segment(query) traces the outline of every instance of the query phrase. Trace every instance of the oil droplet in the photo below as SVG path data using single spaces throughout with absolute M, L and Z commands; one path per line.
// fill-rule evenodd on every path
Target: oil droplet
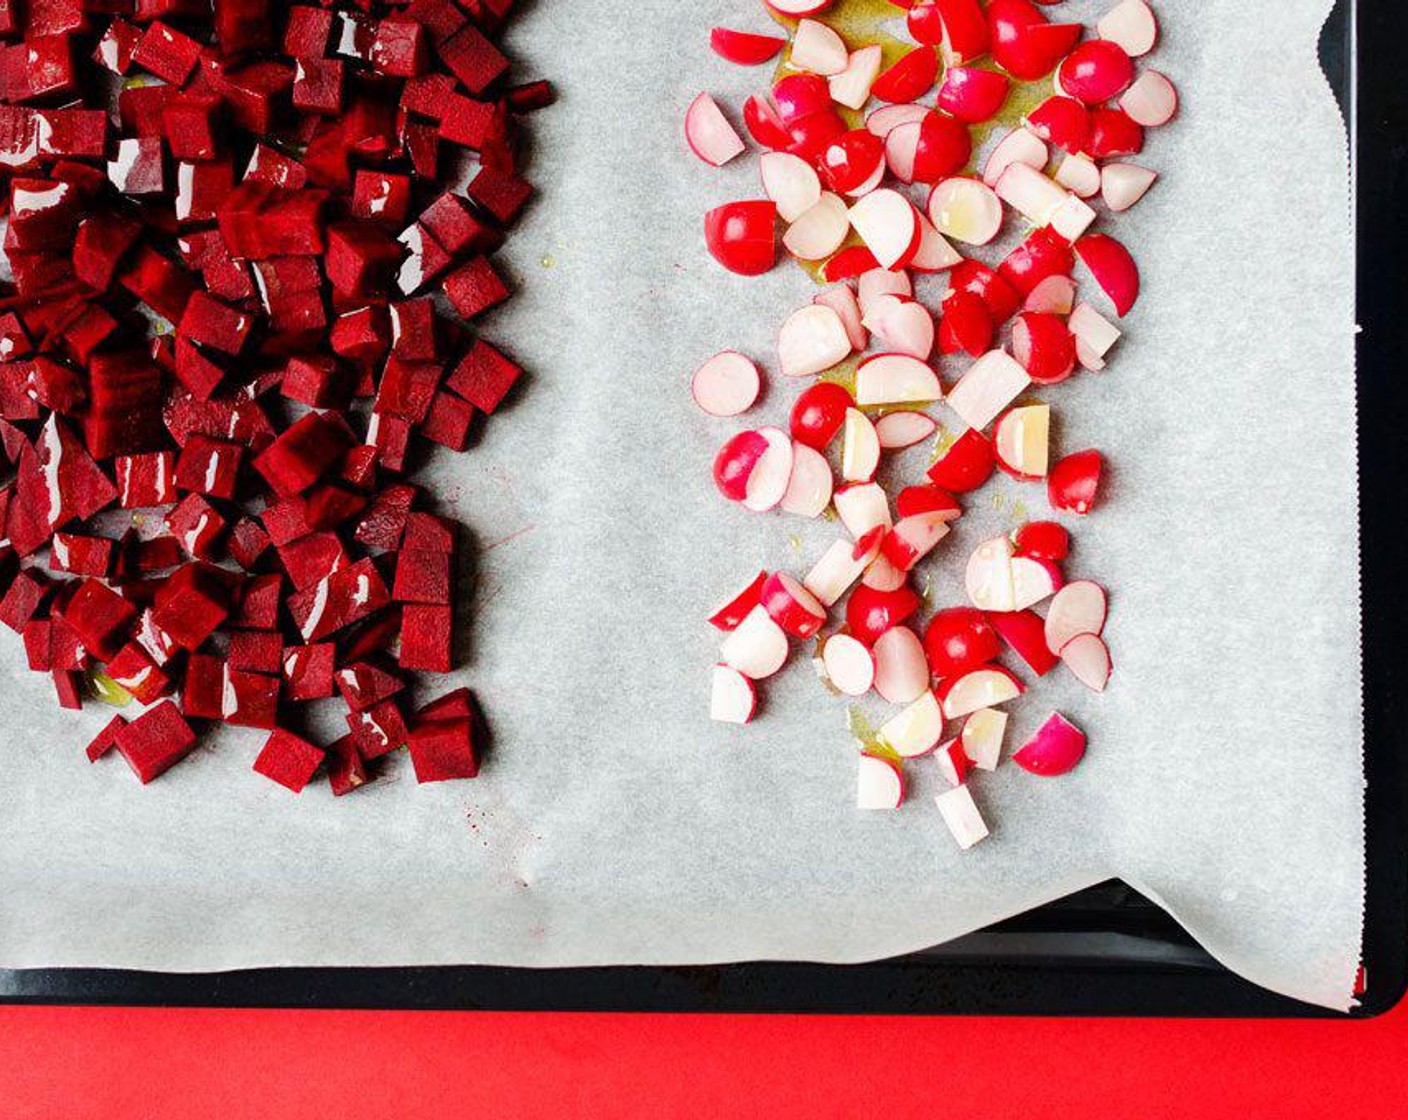
M 540 263 L 542 268 L 547 269 L 551 269 L 555 267 L 556 261 L 553 254 L 549 253 L 542 256 Z
M 132 695 L 102 670 L 92 670 L 88 673 L 87 682 L 91 694 L 100 702 L 116 707 L 124 707 L 132 701 Z

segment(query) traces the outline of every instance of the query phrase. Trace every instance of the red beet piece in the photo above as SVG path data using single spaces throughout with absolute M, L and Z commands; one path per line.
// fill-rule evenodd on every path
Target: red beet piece
M 19 634 L 55 588 L 43 572 L 30 568 L 20 570 L 0 601 L 0 621 Z
M 63 607 L 62 619 L 99 658 L 108 660 L 117 654 L 126 635 L 137 618 L 137 611 L 130 603 L 97 580 L 87 579 L 82 581 L 78 589 Z
M 57 532 L 54 536 L 51 548 L 51 562 L 55 570 L 102 578 L 107 576 L 112 564 L 114 542 L 111 538 L 79 535 L 65 532 Z
M 438 45 L 438 53 L 447 66 L 473 94 L 480 94 L 508 69 L 508 60 L 477 28 L 467 25 Z
M 292 425 L 254 460 L 254 466 L 278 495 L 287 496 L 299 493 L 308 488 L 333 465 L 349 445 L 345 431 L 320 414 L 310 413 Z
M 478 774 L 479 764 L 474 742 L 471 719 L 452 719 L 448 720 L 430 720 L 418 723 L 411 732 L 408 745 L 418 783 L 475 778 Z
M 229 665 L 233 669 L 276 675 L 282 673 L 283 651 L 282 637 L 277 631 L 237 630 L 231 633 L 227 658 Z
M 114 744 L 142 783 L 146 784 L 169 769 L 187 755 L 196 743 L 196 735 L 173 702 L 166 700 L 118 730 Z
M 210 565 L 198 562 L 184 565 L 166 580 L 156 595 L 152 620 L 174 643 L 188 650 L 196 650 L 229 614 L 229 594 L 219 570 Z
M 282 669 L 285 685 L 285 695 L 290 700 L 301 701 L 331 697 L 334 690 L 333 674 L 335 661 L 335 647 L 331 642 L 289 647 L 284 653 Z
M 532 186 L 516 175 L 500 172 L 491 168 L 482 167 L 465 189 L 468 196 L 490 213 L 502 224 L 509 224 L 514 220 L 532 195 Z
M 277 717 L 277 705 L 280 682 L 278 677 L 232 668 L 223 658 L 193 653 L 188 659 L 183 696 L 184 709 L 190 716 L 222 720 L 233 725 L 266 728 L 274 728 Z
M 89 762 L 94 762 L 108 753 L 116 744 L 118 735 L 125 726 L 127 721 L 120 715 L 114 715 L 94 737 L 84 749 Z
M 365 764 L 357 748 L 354 737 L 350 734 L 331 743 L 327 748 L 328 773 L 329 783 L 334 795 L 339 797 L 351 792 L 368 781 L 368 776 Z
M 431 403 L 430 409 L 419 430 L 425 437 L 453 451 L 463 451 L 468 447 L 474 412 L 474 407 L 451 392 L 437 392 Z
M 107 665 L 105 671 L 110 678 L 133 696 L 139 703 L 149 704 L 165 694 L 171 682 L 169 677 L 142 646 L 134 641 L 127 644 Z
M 403 715 L 394 699 L 386 699 L 368 708 L 358 711 L 350 711 L 346 717 L 352 738 L 361 756 L 369 761 L 382 756 L 405 745 L 409 734 Z
M 287 599 L 288 609 L 305 641 L 315 641 L 388 605 L 389 595 L 380 574 L 369 559 L 362 559 L 347 567 L 333 573 L 314 586 L 298 591 Z
M 279 607 L 284 595 L 283 577 L 276 572 L 247 578 L 240 589 L 237 604 L 230 618 L 230 626 L 237 629 L 274 630 L 278 625 Z
M 62 708 L 70 710 L 82 710 L 82 688 L 83 676 L 79 671 L 54 669 L 51 674 L 55 687 L 58 705 Z
M 244 449 L 241 444 L 211 439 L 198 434 L 189 439 L 181 451 L 176 464 L 175 479 L 178 489 L 193 491 L 214 497 L 228 499 L 233 498 Z
M 508 298 L 509 290 L 485 256 L 476 256 L 458 268 L 445 279 L 443 287 L 448 300 L 463 319 L 471 319 Z
M 199 494 L 192 493 L 182 500 L 166 517 L 166 529 L 191 556 L 199 560 L 209 560 L 215 557 L 217 542 L 225 526 L 224 518 Z
M 254 770 L 296 793 L 304 789 L 323 760 L 324 752 L 313 744 L 283 729 L 274 729 L 253 764 Z
M 403 669 L 448 672 L 452 669 L 452 632 L 453 610 L 447 605 L 408 604 L 402 610 L 402 637 L 399 664 Z
M 484 413 L 493 413 L 521 375 L 523 370 L 483 339 L 477 339 L 447 380 L 447 386 Z
M 406 686 L 404 679 L 389 668 L 367 661 L 360 661 L 338 670 L 335 675 L 335 682 L 339 691 L 351 710 L 355 712 L 369 708 L 402 691 Z

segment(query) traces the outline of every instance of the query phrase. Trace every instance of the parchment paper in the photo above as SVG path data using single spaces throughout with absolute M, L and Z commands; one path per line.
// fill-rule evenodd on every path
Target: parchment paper
M 1352 265 L 1344 127 L 1314 57 L 1327 2 L 1162 0 L 1164 39 L 1154 59 L 1185 95 L 1178 123 L 1157 132 L 1142 160 L 1166 174 L 1115 227 L 1142 265 L 1145 291 L 1105 375 L 1083 375 L 1053 391 L 1060 447 L 1101 446 L 1114 467 L 1107 505 L 1082 525 L 1072 569 L 1112 588 L 1113 683 L 1099 698 L 1056 673 L 1013 709 L 1012 744 L 1058 706 L 1090 732 L 1091 752 L 1072 776 L 1042 782 L 1007 764 L 974 784 L 994 836 L 967 854 L 952 844 L 931 801 L 941 779 L 920 762 L 901 812 L 859 814 L 843 704 L 820 691 L 804 658 L 766 688 L 766 716 L 745 731 L 707 722 L 708 671 L 718 641 L 701 619 L 714 600 L 760 566 L 805 569 L 838 528 L 729 508 L 713 493 L 708 463 L 733 424 L 704 417 L 688 399 L 687 376 L 701 358 L 730 345 L 771 363 L 776 325 L 814 289 L 789 265 L 758 281 L 726 276 L 705 256 L 699 230 L 707 206 L 759 193 L 752 161 L 714 172 L 682 152 L 681 112 L 700 87 L 736 108 L 766 75 L 717 63 L 705 46 L 710 25 L 768 26 L 748 0 L 611 4 L 596 0 L 535 0 L 511 33 L 513 54 L 557 83 L 562 101 L 532 119 L 534 175 L 544 189 L 507 253 L 521 294 L 485 325 L 533 374 L 469 456 L 437 458 L 431 473 L 481 547 L 468 668 L 448 682 L 474 685 L 493 723 L 493 752 L 479 781 L 416 787 L 405 759 L 381 783 L 336 803 L 322 783 L 297 798 L 248 771 L 262 735 L 227 730 L 155 784 L 142 789 L 118 759 L 90 767 L 78 749 L 110 711 L 58 712 L 47 678 L 26 672 L 18 639 L 0 640 L 7 681 L 0 698 L 0 964 L 195 970 L 303 964 L 710 962 L 762 958 L 857 961 L 917 950 L 1113 875 L 1163 902 L 1223 962 L 1260 984 L 1319 1004 L 1346 1008 L 1360 940 L 1363 850 L 1352 339 Z M 1013 523 L 1010 506 L 969 516 L 930 566 L 935 603 L 960 602 L 950 568 L 984 535 Z M 986 495 L 1044 510 L 1042 489 L 995 482 Z M 775 391 L 747 422 L 781 419 L 792 394 Z

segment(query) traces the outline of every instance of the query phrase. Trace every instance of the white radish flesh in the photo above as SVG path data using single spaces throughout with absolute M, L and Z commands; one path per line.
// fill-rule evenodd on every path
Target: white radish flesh
M 1077 357 L 1083 367 L 1095 371 L 1105 368 L 1103 358 L 1121 335 L 1120 330 L 1089 304 L 1082 302 L 1075 306 L 1066 325 L 1077 340 Z
M 1013 590 L 1013 610 L 1025 610 L 1050 597 L 1062 586 L 1061 575 L 1055 565 L 1028 557 L 1016 556 L 1010 562 Z
M 843 242 L 850 227 L 846 203 L 836 194 L 824 192 L 818 202 L 789 226 L 783 236 L 784 247 L 796 258 L 806 261 L 821 260 L 833 254 Z
M 1033 312 L 1043 312 L 1065 316 L 1071 314 L 1076 289 L 1074 281 L 1069 276 L 1053 275 L 1045 278 L 1033 288 L 1024 301 L 1023 310 Z
M 692 395 L 700 408 L 711 415 L 725 417 L 738 415 L 750 408 L 757 398 L 760 388 L 760 376 L 756 365 L 745 356 L 735 351 L 724 351 L 709 359 L 695 371 L 691 384 Z
M 822 189 L 818 174 L 811 165 L 794 154 L 783 152 L 765 152 L 758 161 L 764 194 L 776 205 L 778 214 L 785 222 L 792 222 L 818 203 L 821 197 Z
M 820 515 L 830 503 L 834 484 L 831 468 L 825 457 L 814 449 L 804 444 L 794 442 L 792 473 L 780 504 L 785 512 L 804 517 L 814 518 Z
M 968 715 L 982 708 L 990 708 L 1018 697 L 1022 691 L 1021 685 L 1011 674 L 997 666 L 987 666 L 969 672 L 955 679 L 943 693 L 941 701 L 945 716 L 950 719 Z
M 934 749 L 942 736 L 944 721 L 942 710 L 933 692 L 925 688 L 921 695 L 880 727 L 878 736 L 898 754 L 907 758 L 925 755 Z
M 1068 189 L 1081 199 L 1089 199 L 1101 191 L 1101 169 L 1087 156 L 1080 154 L 1069 154 L 1063 159 L 1054 176 L 1055 181 Z
M 1112 212 L 1121 212 L 1130 208 L 1144 196 L 1157 178 L 1157 172 L 1132 164 L 1115 162 L 1106 164 L 1100 171 L 1100 193 L 1105 204 Z
M 826 305 L 836 312 L 840 319 L 846 332 L 853 351 L 864 351 L 868 345 L 869 339 L 868 334 L 863 324 L 860 308 L 854 291 L 849 284 L 843 283 L 826 289 L 813 297 L 813 302 Z
M 910 703 L 918 699 L 929 685 L 929 669 L 922 642 L 907 626 L 893 626 L 880 635 L 873 645 L 876 668 L 874 687 L 883 698 L 892 703 Z
M 899 520 L 886 538 L 882 546 L 882 552 L 900 571 L 909 571 L 933 549 L 950 531 L 949 522 L 952 518 L 948 511 L 932 511 L 912 514 Z
M 1047 475 L 1048 459 L 1050 410 L 1048 405 L 1032 405 L 1009 410 L 1000 417 L 994 430 L 993 442 L 994 452 L 999 462 L 1012 473 L 1027 479 L 1043 478 Z
M 973 605 L 983 610 L 1006 612 L 1015 610 L 1015 594 L 1013 586 L 1011 562 L 1015 549 L 1009 537 L 999 536 L 982 542 L 971 555 L 965 571 L 965 589 Z
M 767 578 L 760 590 L 760 604 L 785 632 L 795 637 L 807 639 L 816 635 L 826 620 L 826 608 L 794 577 L 784 572 L 775 572 Z
M 995 192 L 983 182 L 963 177 L 953 177 L 937 184 L 930 193 L 927 206 L 929 220 L 942 235 L 972 245 L 985 245 L 996 236 L 1002 226 L 1003 212 L 1001 201 Z
M 721 645 L 720 654 L 722 662 L 750 679 L 763 679 L 776 673 L 785 662 L 788 651 L 788 642 L 786 634 L 761 605 L 753 608 L 736 629 L 730 632 Z
M 1023 164 L 1039 172 L 1045 168 L 1050 157 L 1047 143 L 1026 129 L 1014 129 L 998 143 L 986 161 L 983 172 L 983 181 L 990 187 L 995 187 L 1008 167 L 1014 163 Z
M 879 189 L 871 192 L 854 204 L 850 211 L 850 224 L 874 256 L 880 267 L 888 269 L 904 262 L 916 245 L 918 230 L 916 212 L 907 198 L 892 189 Z
M 891 174 L 902 183 L 913 183 L 914 173 L 922 127 L 920 121 L 909 121 L 898 125 L 885 134 L 885 163 Z
M 845 70 L 840 73 L 830 76 L 828 80 L 829 91 L 832 100 L 853 110 L 860 110 L 869 98 L 871 88 L 879 72 L 882 62 L 882 48 L 877 44 L 872 44 L 850 53 Z
M 932 436 L 937 428 L 936 422 L 923 412 L 900 411 L 886 414 L 876 422 L 876 429 L 882 450 L 900 450 L 923 442 Z
M 1120 97 L 1119 105 L 1130 118 L 1143 127 L 1156 127 L 1164 124 L 1177 113 L 1178 99 L 1175 87 L 1162 73 L 1146 69 Z
M 1050 605 L 1045 622 L 1046 643 L 1051 653 L 1059 655 L 1064 646 L 1081 634 L 1099 635 L 1102 631 L 1107 612 L 1107 597 L 1102 587 L 1088 580 L 1078 580 L 1066 584 L 1057 592 Z
M 822 647 L 822 662 L 828 681 L 842 694 L 850 696 L 860 696 L 869 691 L 873 684 L 875 675 L 875 660 L 871 652 L 865 645 L 849 635 L 839 634 L 828 637 Z
M 829 27 L 815 20 L 803 18 L 797 25 L 791 45 L 790 62 L 795 68 L 826 77 L 840 74 L 848 67 L 849 55 L 845 43 L 837 33 Z
M 861 577 L 861 584 L 878 591 L 890 592 L 897 590 L 907 582 L 908 576 L 906 572 L 898 568 L 883 553 L 876 556 L 866 568 Z
M 1083 200 L 1072 193 L 1067 195 L 1062 203 L 1051 216 L 1048 226 L 1068 242 L 1073 242 L 1083 234 L 1095 220 L 1095 211 Z
M 962 262 L 963 257 L 939 232 L 928 218 L 920 213 L 920 245 L 910 263 L 910 267 L 919 272 L 930 273 L 945 271 Z
M 1079 681 L 1095 692 L 1103 692 L 1111 672 L 1111 662 L 1108 649 L 1102 638 L 1094 634 L 1086 633 L 1072 638 L 1060 651 L 1061 660 Z
M 714 166 L 721 166 L 745 150 L 744 143 L 712 98 L 708 94 L 702 93 L 696 97 L 687 110 L 685 118 L 685 135 L 690 148 L 701 160 Z
M 892 523 L 888 500 L 884 489 L 876 483 L 869 482 L 843 487 L 834 493 L 833 502 L 842 523 L 855 539 L 859 540 L 877 527 L 889 528 Z
M 769 445 L 755 465 L 747 480 L 743 505 L 753 512 L 764 512 L 778 505 L 785 494 L 790 481 L 794 456 L 792 442 L 788 434 L 775 427 L 757 429 Z
M 1097 32 L 1101 38 L 1114 42 L 1123 48 L 1131 58 L 1142 56 L 1152 50 L 1158 35 L 1158 24 L 1154 13 L 1145 0 L 1123 0 L 1103 15 L 1097 23 Z
M 1014 162 L 1004 170 L 994 189 L 1000 198 L 1035 225 L 1045 226 L 1068 197 L 1068 192 L 1041 172 L 1023 163 Z
M 985 428 L 1030 384 L 1030 378 L 1025 369 L 1007 353 L 1001 350 L 991 350 L 980 357 L 964 374 L 947 396 L 946 403 L 970 427 L 980 431 Z
M 863 810 L 891 810 L 899 808 L 904 796 L 904 785 L 902 775 L 898 767 L 891 761 L 862 753 L 859 757 L 857 785 L 857 808 Z
M 725 664 L 716 664 L 712 671 L 710 718 L 715 721 L 738 724 L 745 724 L 751 720 L 756 711 L 756 690 L 751 680 L 734 668 Z
M 859 578 L 878 550 L 878 541 L 874 549 L 857 557 L 854 543 L 847 540 L 837 540 L 831 545 L 803 579 L 803 586 L 808 590 L 826 607 L 834 605 Z
M 885 105 L 869 113 L 865 122 L 866 130 L 884 140 L 891 131 L 903 124 L 920 122 L 932 110 L 926 106 L 911 103 Z
M 954 839 L 963 850 L 968 850 L 990 834 L 967 785 L 963 784 L 937 795 L 936 802 L 940 814 Z
M 1000 760 L 1002 743 L 1005 735 L 1008 718 L 1007 713 L 991 708 L 981 708 L 967 715 L 963 724 L 960 736 L 964 751 L 975 766 L 986 771 L 995 770 Z
M 855 401 L 861 406 L 887 405 L 931 402 L 942 398 L 942 387 L 934 370 L 923 361 L 910 355 L 898 353 L 884 353 L 869 357 L 857 367 L 855 378 Z
M 922 361 L 928 358 L 934 348 L 935 326 L 933 315 L 918 301 L 899 301 L 897 297 L 892 297 L 895 301 L 884 309 L 879 320 L 872 329 L 890 349 L 914 359 Z
M 846 411 L 843 428 L 842 451 L 842 478 L 849 482 L 867 482 L 872 479 L 879 464 L 880 448 L 874 425 L 866 415 L 853 407 Z
M 851 343 L 845 327 L 835 311 L 823 304 L 812 304 L 795 311 L 785 320 L 780 332 L 778 346 L 780 367 L 783 374 L 790 377 L 806 376 L 824 371 L 845 359 L 851 353 Z
M 875 300 L 884 295 L 893 295 L 909 298 L 913 297 L 912 283 L 907 273 L 902 270 L 890 270 L 876 267 L 863 273 L 857 279 L 857 297 L 863 315 L 868 314 Z

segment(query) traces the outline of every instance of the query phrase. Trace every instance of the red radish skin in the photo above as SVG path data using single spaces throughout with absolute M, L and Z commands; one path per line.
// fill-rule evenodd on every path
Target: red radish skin
M 995 659 L 1002 652 L 999 637 L 988 616 L 979 610 L 967 607 L 951 607 L 936 612 L 925 630 L 924 645 L 930 668 L 935 676 L 945 678 L 960 675 Z
M 1026 0 L 992 0 L 986 10 L 994 61 L 1014 77 L 1024 81 L 1031 81 L 1049 74 L 1071 50 L 1080 38 L 1082 27 L 1078 24 L 1050 24 L 1037 7 Z
M 949 517 L 943 513 L 925 513 L 899 519 L 882 543 L 882 555 L 899 573 L 907 572 L 913 569 L 918 562 L 928 555 L 949 531 Z
M 760 571 L 757 575 L 747 586 L 710 614 L 709 623 L 721 631 L 730 631 L 736 628 L 743 619 L 759 602 L 762 587 L 768 576 L 767 571 Z
M 853 192 L 874 175 L 883 163 L 885 156 L 884 142 L 863 128 L 847 131 L 826 147 L 820 158 L 820 168 L 831 190 L 843 193 Z
M 1126 315 L 1136 302 L 1139 292 L 1139 273 L 1134 261 L 1123 245 L 1108 235 L 1096 233 L 1084 236 L 1075 243 L 1074 249 L 1076 254 L 1111 301 L 1118 316 Z
M 991 443 L 981 432 L 969 428 L 943 452 L 940 457 L 928 470 L 928 477 L 935 484 L 952 493 L 966 493 L 983 485 L 991 476 L 995 467 L 995 459 Z
M 1032 558 L 1057 563 L 1067 558 L 1069 553 L 1070 539 L 1068 531 L 1058 523 L 1050 521 L 1035 521 L 1024 524 L 1013 535 L 1014 543 L 1019 553 Z
M 880 100 L 892 103 L 910 103 L 916 101 L 933 88 L 938 72 L 938 56 L 931 47 L 921 45 L 909 51 L 879 75 L 871 90 L 873 96 Z
M 1142 126 L 1121 108 L 1098 107 L 1091 111 L 1091 130 L 1087 145 L 1087 153 L 1092 159 L 1101 160 L 1138 154 L 1143 149 L 1144 133 Z
M 715 167 L 721 166 L 744 151 L 744 143 L 723 115 L 716 102 L 707 93 L 700 93 L 690 105 L 685 114 L 685 136 L 690 148 L 701 160 Z
M 713 667 L 711 681 L 710 718 L 717 722 L 744 724 L 750 722 L 756 713 L 757 703 L 757 690 L 750 679 L 733 667 L 720 663 Z
M 953 787 L 962 786 L 972 765 L 964 750 L 961 740 L 954 739 L 939 747 L 935 755 L 940 771 L 947 783 Z
M 988 309 L 995 325 L 1003 324 L 1019 309 L 1022 294 L 1014 289 L 1010 281 L 979 261 L 968 259 L 950 273 L 950 288 L 955 291 L 965 291 L 980 297 Z
M 691 389 L 695 401 L 703 411 L 713 416 L 726 417 L 738 415 L 748 410 L 758 398 L 761 382 L 757 367 L 752 361 L 735 351 L 724 351 L 711 358 L 698 368 L 692 378 Z
M 818 75 L 793 73 L 783 77 L 774 84 L 772 90 L 772 100 L 783 123 L 789 125 L 816 115 L 830 112 L 829 86 Z
M 748 480 L 769 446 L 768 441 L 760 432 L 750 430 L 739 433 L 726 442 L 715 457 L 713 470 L 716 487 L 727 500 L 742 502 L 747 495 Z
M 745 100 L 742 114 L 745 128 L 754 141 L 766 148 L 776 151 L 785 151 L 792 144 L 792 136 L 777 109 L 767 98 L 753 94 Z
M 1098 105 L 1117 97 L 1130 86 L 1133 79 L 1133 66 L 1129 56 L 1119 44 L 1109 40 L 1095 39 L 1081 44 L 1062 61 L 1057 74 L 1057 82 L 1062 92 L 1088 105 Z
M 776 206 L 772 201 L 743 201 L 729 203 L 711 210 L 705 215 L 704 232 L 706 245 L 716 261 L 729 271 L 746 276 L 759 275 L 770 270 L 776 261 L 776 238 L 775 234 Z
M 710 31 L 710 45 L 719 57 L 738 65 L 753 66 L 767 62 L 776 57 L 786 44 L 786 40 L 779 37 L 751 33 L 716 27 Z
M 970 292 L 958 290 L 949 292 L 943 302 L 937 337 L 940 352 L 948 354 L 964 351 L 975 358 L 990 349 L 994 331 L 992 316 L 982 299 Z
M 1085 734 L 1061 714 L 1052 712 L 1042 724 L 1034 735 L 1012 755 L 1013 762 L 1030 773 L 1044 777 L 1054 777 L 1070 772 L 1081 762 L 1086 750 L 1087 742 Z
M 1057 384 L 1070 376 L 1075 369 L 1076 359 L 1076 340 L 1059 316 L 1051 313 L 1025 312 L 1014 323 L 1012 333 L 1012 354 L 1027 372 L 1032 382 L 1039 385 Z
M 987 21 L 978 0 L 932 0 L 932 6 L 938 15 L 942 30 L 941 46 L 946 60 L 954 64 L 977 59 L 989 51 L 990 35 Z M 916 41 L 926 41 L 915 35 Z
M 846 607 L 846 623 L 852 636 L 872 647 L 881 635 L 893 626 L 901 625 L 917 611 L 920 605 L 919 597 L 907 586 L 887 592 L 860 586 L 851 595 Z
M 1074 638 L 1083 634 L 1101 635 L 1107 615 L 1107 597 L 1103 588 L 1090 581 L 1081 580 L 1068 583 L 1057 592 L 1048 609 L 1045 621 L 1045 640 L 1049 651 L 1056 656 Z
M 967 165 L 972 151 L 972 137 L 966 125 L 950 116 L 936 112 L 929 112 L 920 121 L 913 155 L 912 172 L 913 181 L 932 184 L 958 173 Z
M 937 95 L 936 105 L 961 121 L 974 124 L 989 120 L 997 115 L 1008 94 L 1009 82 L 1005 76 L 988 70 L 955 66 L 947 69 Z
M 1085 150 L 1089 140 L 1091 129 L 1090 112 L 1084 104 L 1072 97 L 1055 95 L 1048 98 L 1029 113 L 1024 122 L 1027 129 L 1037 137 L 1069 153 L 1079 153 Z
M 1111 662 L 1109 652 L 1103 640 L 1098 635 L 1088 633 L 1078 635 L 1065 644 L 1060 651 L 1060 659 L 1077 679 L 1092 691 L 1103 692 L 1111 675 Z
M 896 509 L 901 518 L 928 513 L 941 513 L 950 521 L 955 520 L 961 516 L 962 508 L 952 494 L 937 485 L 912 485 L 904 488 L 896 498 Z
M 797 399 L 791 411 L 790 428 L 793 439 L 819 451 L 826 449 L 844 424 L 847 412 L 856 405 L 850 393 L 842 386 L 833 382 L 820 381 L 806 389 Z
M 786 573 L 776 572 L 768 576 L 760 589 L 759 602 L 773 620 L 791 636 L 804 639 L 814 636 L 826 621 L 826 609 L 798 580 Z
M 1029 609 L 1015 612 L 993 613 L 987 616 L 989 623 L 1002 639 L 1036 676 L 1043 676 L 1059 662 L 1059 657 L 1051 652 L 1046 644 L 1044 619 Z
M 1048 499 L 1052 509 L 1083 515 L 1088 514 L 1098 501 L 1103 470 L 1103 459 L 1097 450 L 1089 449 L 1068 454 L 1052 467 L 1048 477 Z

